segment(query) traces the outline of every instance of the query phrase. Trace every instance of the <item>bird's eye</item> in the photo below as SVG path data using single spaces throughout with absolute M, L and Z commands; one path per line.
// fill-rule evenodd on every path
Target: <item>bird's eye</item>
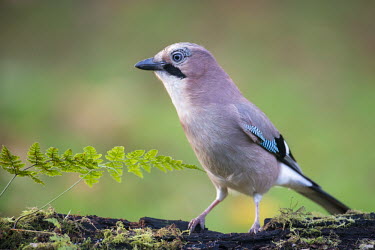
M 183 53 L 176 51 L 178 52 L 174 52 L 171 57 L 172 57 L 172 60 L 177 63 L 181 62 L 184 58 L 184 57 Z

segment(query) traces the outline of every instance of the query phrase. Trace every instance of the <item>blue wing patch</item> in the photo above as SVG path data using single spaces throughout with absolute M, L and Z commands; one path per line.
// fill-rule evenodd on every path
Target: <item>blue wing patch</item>
M 245 125 L 245 129 L 249 131 L 260 139 L 261 141 L 259 144 L 268 151 L 276 154 L 280 153 L 277 143 L 275 139 L 271 140 L 269 140 L 265 139 L 265 138 L 260 130 L 256 127 L 252 125 L 244 124 Z

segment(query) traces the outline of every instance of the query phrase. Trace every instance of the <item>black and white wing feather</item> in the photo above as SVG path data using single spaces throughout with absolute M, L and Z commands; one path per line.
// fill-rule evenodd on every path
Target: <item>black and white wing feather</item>
M 286 170 L 293 170 L 288 175 L 296 180 L 302 178 L 310 183 L 306 185 L 291 186 L 299 193 L 321 205 L 332 214 L 345 213 L 350 208 L 323 190 L 319 185 L 303 174 L 301 169 L 292 154 L 288 145 L 283 137 L 269 120 L 262 111 L 261 111 L 254 105 L 248 102 L 247 105 L 238 105 L 237 107 L 240 119 L 239 124 L 242 129 L 253 141 L 266 150 L 271 153 L 282 163 L 282 167 L 285 166 Z
M 296 161 L 287 143 L 272 123 L 267 117 L 261 110 L 251 103 L 247 103 L 247 105 L 241 104 L 236 106 L 239 113 L 239 122 L 242 130 L 260 146 L 269 152 L 275 155 L 278 160 L 309 181 L 314 185 L 320 186 L 304 175 L 300 167 Z

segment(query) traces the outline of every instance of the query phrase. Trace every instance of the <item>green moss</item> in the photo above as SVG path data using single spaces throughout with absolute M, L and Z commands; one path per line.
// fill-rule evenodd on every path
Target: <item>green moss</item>
M 181 247 L 183 243 L 180 237 L 183 233 L 177 228 L 173 225 L 158 230 L 154 230 L 150 228 L 125 229 L 122 222 L 118 222 L 115 229 L 107 229 L 103 230 L 103 234 L 104 238 L 102 242 L 102 246 L 109 248 L 115 247 L 117 245 L 121 244 L 128 245 L 135 249 L 154 249 L 158 248 L 171 249 L 177 249 Z M 167 237 L 173 238 L 171 241 L 167 241 L 162 238 Z
M 323 235 L 322 230 L 329 228 L 333 229 L 347 227 L 356 221 L 351 217 L 354 213 L 350 213 L 341 215 L 335 215 L 320 217 L 314 217 L 312 214 L 305 211 L 304 206 L 294 211 L 292 208 L 285 208 L 280 210 L 280 215 L 272 219 L 265 227 L 265 229 L 270 228 L 280 228 L 289 230 L 291 232 L 286 235 L 286 239 L 282 239 L 278 241 L 273 242 L 277 248 L 308 248 L 312 246 L 323 249 L 328 248 L 336 248 L 340 243 L 340 239 L 332 230 L 329 235 Z
M 15 218 L 0 218 L 0 249 L 16 249 L 20 248 L 25 249 L 65 249 L 120 248 L 147 249 L 163 248 L 164 249 L 178 249 L 184 244 L 180 236 L 184 233 L 173 225 L 158 230 L 149 228 L 126 229 L 124 225 L 121 221 L 117 222 L 115 227 L 109 229 L 97 230 L 94 239 L 87 238 L 85 234 L 87 231 L 83 225 L 88 223 L 95 227 L 89 218 L 83 217 L 79 219 L 67 216 L 64 218 L 60 216 L 51 208 L 44 210 L 38 211 L 34 208 L 23 212 L 22 215 L 28 215 L 20 220 L 17 225 L 17 229 L 13 229 Z
M 54 214 L 54 210 L 50 208 L 45 210 L 39 211 L 35 208 L 31 208 L 22 212 L 21 216 L 32 214 L 23 218 L 19 221 L 17 225 L 17 229 L 13 229 L 14 224 L 16 220 L 13 218 L 0 218 L 0 249 L 17 248 L 21 245 L 27 245 L 34 242 L 36 238 L 43 240 L 48 239 L 51 234 L 52 234 L 49 229 L 53 228 L 48 226 L 49 222 L 45 221 L 44 220 L 50 217 Z M 48 231 L 43 231 L 47 229 Z
M 18 222 L 17 229 L 13 229 L 15 218 L 0 218 L 0 249 L 87 249 L 100 248 L 111 249 L 115 248 L 122 249 L 126 248 L 141 249 L 180 249 L 184 244 L 183 235 L 188 232 L 179 230 L 174 224 L 160 229 L 142 228 L 126 228 L 121 220 L 109 229 L 99 229 L 95 227 L 95 217 L 66 216 L 62 217 L 51 208 L 45 210 L 39 211 L 32 209 L 22 212 L 29 215 Z M 353 218 L 358 212 L 335 216 L 315 217 L 302 207 L 296 210 L 290 209 L 281 209 L 280 215 L 272 219 L 264 228 L 285 230 L 280 233 L 281 239 L 273 242 L 276 248 L 294 249 L 299 248 L 335 248 L 341 243 L 339 238 L 332 229 L 343 228 L 351 225 L 356 222 Z M 362 240 L 357 243 L 359 249 L 365 249 L 369 246 L 373 246 L 375 242 L 371 240 Z M 88 224 L 92 225 L 92 229 L 88 229 Z M 331 233 L 327 229 L 332 228 Z
M 345 227 L 349 226 L 356 221 L 351 217 L 355 214 L 359 214 L 358 212 L 354 213 L 350 212 L 346 214 L 316 217 L 311 213 L 306 211 L 304 207 L 302 207 L 294 211 L 292 208 L 284 208 L 280 209 L 280 215 L 274 218 L 264 227 L 265 229 L 278 227 L 282 226 L 283 230 L 287 228 L 291 230 L 296 227 L 302 226 L 305 228 L 313 228 L 316 230 L 320 230 L 323 228 L 332 228 L 332 229 Z
M 287 239 L 282 239 L 278 241 L 272 242 L 275 244 L 276 248 L 291 249 L 315 248 L 320 249 L 336 248 L 340 243 L 339 237 L 335 234 L 332 231 L 329 236 L 325 236 L 321 235 L 316 237 L 305 232 L 303 234 L 304 236 L 301 235 L 302 230 L 300 231 L 295 230 L 295 231 L 287 235 Z
M 103 239 L 102 244 L 109 246 L 112 244 L 127 243 L 128 234 L 128 230 L 124 228 L 124 227 L 123 223 L 119 221 L 119 222 L 116 223 L 116 228 L 114 229 L 106 229 L 102 230 L 103 235 Z
M 322 248 L 324 247 L 322 246 L 329 247 L 337 247 L 341 241 L 340 241 L 338 236 L 332 232 L 331 233 L 328 237 L 322 236 L 311 238 L 300 238 L 301 243 L 306 243 L 308 247 L 309 246 L 314 245 L 314 246 L 318 246 Z
M 54 234 L 49 238 L 50 242 L 38 243 L 31 243 L 22 248 L 25 250 L 38 249 L 47 249 L 72 250 L 79 249 L 78 246 L 74 245 L 71 241 L 70 237 L 68 235 L 64 234 L 65 235 L 60 235 Z
M 284 231 L 287 227 L 292 228 L 293 228 L 293 224 L 300 223 L 306 219 L 307 218 L 311 217 L 311 213 L 307 212 L 306 211 L 304 207 L 301 207 L 295 211 L 291 208 L 282 208 L 279 210 L 280 214 L 272 219 L 268 224 L 264 226 L 264 230 L 275 227 L 276 226 L 281 224 Z
M 50 218 L 50 217 L 54 216 L 52 215 L 56 213 L 54 209 L 50 207 L 50 208 L 43 210 L 39 210 L 36 208 L 31 208 L 22 212 L 17 223 L 17 228 L 36 230 L 38 230 L 42 231 L 45 226 L 48 222 L 43 220 Z
M 364 212 L 360 210 L 350 210 L 345 214 L 350 215 L 362 215 L 364 219 L 370 220 L 373 219 L 371 215 L 371 213 Z
M 374 239 L 370 239 L 364 238 L 357 242 L 358 249 L 364 250 L 367 249 L 374 249 L 375 247 L 375 241 Z
M 74 243 L 84 243 L 87 245 L 88 241 L 84 237 L 83 233 L 84 229 L 80 221 L 69 220 L 68 218 L 60 218 L 52 208 L 38 211 L 35 207 L 22 212 L 21 216 L 26 216 L 18 221 L 16 229 L 12 229 L 16 220 L 12 218 L 0 218 L 0 249 L 11 249 L 23 247 L 23 248 L 54 249 L 63 249 L 67 247 L 70 249 L 74 249 Z

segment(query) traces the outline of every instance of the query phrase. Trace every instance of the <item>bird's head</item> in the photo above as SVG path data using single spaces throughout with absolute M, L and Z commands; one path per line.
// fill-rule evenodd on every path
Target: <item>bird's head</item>
M 209 103 L 226 100 L 237 96 L 239 92 L 237 88 L 233 83 L 229 77 L 218 64 L 212 54 L 203 47 L 192 43 L 177 43 L 169 46 L 164 49 L 151 58 L 146 59 L 137 63 L 135 67 L 144 70 L 150 70 L 154 71 L 158 78 L 162 81 L 178 111 L 188 107 L 189 102 L 200 105 L 200 103 Z
M 144 70 L 149 70 L 154 71 L 157 77 L 162 81 L 172 100 L 177 110 L 186 109 L 191 96 L 204 85 L 207 85 L 205 79 L 211 70 L 209 70 L 217 64 L 210 52 L 201 46 L 190 43 L 177 43 L 169 46 L 164 49 L 151 58 L 146 59 L 137 63 L 135 67 Z M 207 91 L 198 91 L 202 93 Z
M 211 53 L 201 46 L 191 43 L 177 43 L 169 46 L 164 49 L 151 58 L 146 59 L 137 63 L 135 67 L 145 70 L 150 70 L 155 71 L 155 74 L 164 82 L 180 80 L 196 79 L 203 75 L 207 70 L 208 65 L 214 65 L 215 61 Z

